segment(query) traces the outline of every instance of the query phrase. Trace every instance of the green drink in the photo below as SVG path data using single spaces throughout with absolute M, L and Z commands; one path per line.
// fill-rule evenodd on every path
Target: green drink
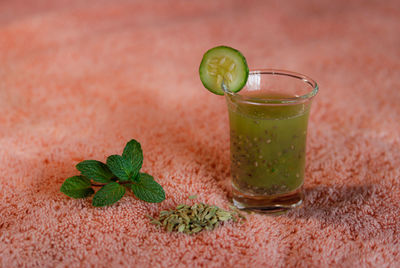
M 233 109 L 229 110 L 231 134 L 231 149 L 233 181 L 234 187 L 250 194 L 267 194 L 274 195 L 296 190 L 302 185 L 304 174 L 305 152 L 306 134 L 308 118 L 308 109 L 303 109 L 303 107 L 292 107 L 290 106 L 278 107 L 263 106 L 263 111 L 257 111 L 260 109 L 254 109 L 250 106 L 244 114 L 240 109 Z M 277 95 L 265 95 L 264 98 L 272 99 L 278 97 Z M 268 114 L 274 114 L 274 118 L 270 118 Z
M 316 89 L 311 95 L 299 96 L 311 85 L 304 82 L 304 76 L 300 76 L 294 84 L 291 80 L 295 80 L 292 72 L 290 76 L 285 73 L 277 74 L 276 71 L 265 72 L 251 72 L 246 87 L 239 93 L 225 92 L 229 112 L 231 148 L 231 169 L 233 193 L 233 200 L 236 206 L 266 212 L 280 212 L 296 206 L 302 203 L 303 197 L 301 189 L 304 179 L 306 142 L 308 120 L 312 97 L 316 94 Z
M 234 205 L 241 209 L 248 209 L 268 213 L 278 213 L 300 205 L 303 200 L 302 188 L 305 172 L 305 158 L 307 127 L 311 101 L 318 91 L 318 86 L 313 80 L 306 76 L 297 73 L 279 70 L 258 70 L 249 72 L 246 59 L 240 51 L 227 46 L 218 46 L 208 50 L 203 56 L 199 69 L 200 80 L 206 89 L 217 95 L 225 95 L 229 111 L 231 139 L 231 170 Z

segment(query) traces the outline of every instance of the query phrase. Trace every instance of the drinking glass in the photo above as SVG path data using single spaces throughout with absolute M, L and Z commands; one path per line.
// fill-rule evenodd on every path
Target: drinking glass
M 318 91 L 318 84 L 307 76 L 297 73 L 288 71 L 268 69 L 251 71 L 245 86 L 240 92 L 234 93 L 225 89 L 225 97 L 228 105 L 230 128 L 231 175 L 232 179 L 233 202 L 235 206 L 241 209 L 248 209 L 266 213 L 280 213 L 300 205 L 303 201 L 302 184 L 303 186 L 306 158 L 306 141 L 308 120 L 312 100 Z

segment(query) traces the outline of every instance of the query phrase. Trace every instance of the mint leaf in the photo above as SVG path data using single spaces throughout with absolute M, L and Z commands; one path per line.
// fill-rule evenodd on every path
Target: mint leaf
M 126 181 L 130 180 L 133 174 L 133 168 L 131 163 L 120 155 L 112 155 L 107 158 L 107 165 L 114 175 L 118 177 L 121 181 Z
M 86 160 L 77 164 L 76 167 L 81 173 L 84 176 L 97 182 L 102 183 L 106 183 L 111 182 L 111 177 L 112 179 L 113 175 L 111 171 L 107 166 L 107 165 L 99 161 L 95 160 Z
M 91 188 L 91 184 L 90 180 L 82 176 L 72 176 L 74 177 L 67 178 L 62 185 L 60 189 L 60 191 L 69 196 L 73 198 L 82 198 L 87 197 L 93 194 L 94 190 Z
M 108 184 L 107 184 L 100 189 L 94 196 L 93 200 L 92 201 L 93 206 L 100 207 L 110 205 L 116 202 L 122 198 L 125 193 L 125 188 L 116 182 L 112 182 Z
M 138 174 L 140 169 L 141 169 L 143 161 L 143 154 L 140 143 L 133 139 L 126 144 L 122 156 L 130 162 L 133 166 L 133 170 L 138 172 L 136 173 Z
M 151 175 L 144 173 L 140 173 L 139 181 L 137 182 L 133 182 L 130 186 L 132 190 L 136 197 L 144 201 L 152 203 L 159 203 L 165 200 L 165 193 L 163 189 L 154 179 Z

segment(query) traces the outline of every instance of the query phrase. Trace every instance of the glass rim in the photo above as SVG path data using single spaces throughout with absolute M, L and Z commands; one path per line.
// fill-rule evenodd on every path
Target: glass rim
M 298 79 L 312 87 L 312 89 L 305 94 L 299 96 L 287 98 L 270 99 L 266 98 L 248 97 L 240 94 L 240 91 L 236 93 L 231 91 L 227 90 L 225 86 L 222 86 L 224 93 L 242 101 L 247 103 L 254 104 L 294 104 L 307 101 L 312 99 L 319 91 L 319 87 L 317 83 L 311 78 L 305 75 L 295 72 L 279 69 L 253 69 L 255 70 L 250 70 L 249 75 L 256 74 L 277 75 L 290 77 Z

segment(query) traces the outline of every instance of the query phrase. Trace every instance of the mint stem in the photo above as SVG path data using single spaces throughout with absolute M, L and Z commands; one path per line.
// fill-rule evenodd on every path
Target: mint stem
M 91 186 L 96 187 L 101 187 L 105 185 L 106 184 L 97 184 L 91 183 Z
M 107 184 L 101 184 L 91 183 L 91 186 L 96 187 L 101 187 Z M 129 181 L 125 181 L 123 182 L 117 181 L 117 183 L 119 183 L 121 185 L 128 184 L 133 183 Z

